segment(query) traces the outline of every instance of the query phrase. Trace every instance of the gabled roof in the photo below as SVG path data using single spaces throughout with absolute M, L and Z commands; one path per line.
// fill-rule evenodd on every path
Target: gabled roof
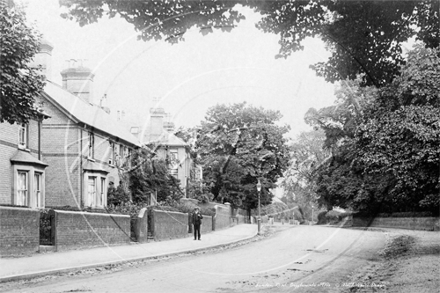
M 104 132 L 111 136 L 116 137 L 136 146 L 140 146 L 138 139 L 132 135 L 129 131 L 118 122 L 114 120 L 111 116 L 98 106 L 91 104 L 67 91 L 63 88 L 55 84 L 50 81 L 46 81 L 46 85 L 44 89 L 45 95 L 43 95 L 56 106 L 61 111 L 76 122 L 81 122 L 87 125 Z

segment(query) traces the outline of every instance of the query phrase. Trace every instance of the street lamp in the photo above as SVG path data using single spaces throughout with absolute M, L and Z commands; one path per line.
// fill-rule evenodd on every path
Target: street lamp
M 261 183 L 259 178 L 256 187 L 257 187 L 258 195 L 258 217 L 257 221 L 258 227 L 258 235 L 260 235 L 261 225 L 261 208 L 260 199 Z

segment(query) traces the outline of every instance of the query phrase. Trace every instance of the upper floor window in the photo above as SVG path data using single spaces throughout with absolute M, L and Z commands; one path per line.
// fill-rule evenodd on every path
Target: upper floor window
M 18 144 L 19 148 L 24 148 L 24 149 L 28 148 L 28 124 L 21 124 L 19 129 L 19 133 Z
M 109 165 L 115 165 L 116 148 L 116 146 L 114 142 L 110 142 L 109 150 L 110 154 L 109 152 L 109 157 L 108 161 Z
M 88 145 L 88 157 L 90 158 L 94 158 L 94 134 L 91 132 L 89 132 Z

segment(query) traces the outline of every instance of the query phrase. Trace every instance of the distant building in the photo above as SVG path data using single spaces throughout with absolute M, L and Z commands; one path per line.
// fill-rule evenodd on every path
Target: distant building
M 184 196 L 187 197 L 187 190 L 189 181 L 192 180 L 201 179 L 201 167 L 194 164 L 190 156 L 190 146 L 184 141 L 173 133 L 175 129 L 175 125 L 170 119 L 169 114 L 162 108 L 158 107 L 150 108 L 149 119 L 142 131 L 142 127 L 136 126 L 131 126 L 130 131 L 133 135 L 137 135 L 143 146 L 154 146 L 154 149 L 158 156 L 168 162 L 168 172 L 180 181 L 180 188 Z

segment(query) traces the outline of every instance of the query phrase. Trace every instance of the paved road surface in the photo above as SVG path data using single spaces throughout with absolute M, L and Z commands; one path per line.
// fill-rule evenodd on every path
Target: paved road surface
M 17 283 L 11 288 L 7 288 L 8 292 L 192 292 L 340 292 L 348 275 L 358 267 L 373 259 L 378 257 L 378 253 L 385 245 L 385 236 L 384 232 L 342 229 L 314 226 L 286 226 L 280 226 L 281 231 L 265 239 L 235 248 L 216 252 L 168 259 L 130 267 L 125 267 L 120 270 L 94 274 L 81 274 L 74 276 L 51 277 L 37 282 Z

